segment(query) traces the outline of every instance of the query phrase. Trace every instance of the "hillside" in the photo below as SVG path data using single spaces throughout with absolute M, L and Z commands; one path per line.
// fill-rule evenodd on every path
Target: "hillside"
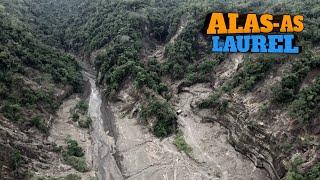
M 114 0 L 74 0 L 66 1 L 56 0 L 18 1 L 0 0 L 0 7 L 0 64 L 0 134 L 0 157 L 1 179 L 73 178 L 126 179 L 264 179 L 311 180 L 320 178 L 320 111 L 320 85 L 319 26 L 320 4 L 314 1 L 293 1 L 289 0 L 275 1 L 208 1 L 170 0 L 154 1 L 128 0 L 124 1 Z M 256 54 L 215 54 L 210 51 L 211 39 L 201 33 L 207 13 L 214 11 L 247 13 L 300 14 L 304 16 L 305 30 L 297 36 L 304 49 L 300 55 Z

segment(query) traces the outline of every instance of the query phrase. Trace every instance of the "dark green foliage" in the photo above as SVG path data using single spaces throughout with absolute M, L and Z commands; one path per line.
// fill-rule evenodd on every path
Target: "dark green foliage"
M 305 180 L 307 179 L 300 174 L 299 173 L 290 171 L 291 172 L 288 172 L 285 178 L 287 180 Z
M 168 136 L 176 131 L 176 119 L 177 121 L 176 115 L 174 111 L 167 102 L 158 100 L 152 100 L 147 106 L 142 108 L 141 113 L 142 118 L 148 118 L 153 117 L 157 119 L 157 121 L 153 128 L 153 133 L 158 137 L 164 137 Z
M 319 180 L 320 178 L 320 163 L 318 163 L 311 167 L 308 171 L 303 174 L 299 173 L 297 169 L 297 167 L 303 163 L 305 162 L 299 157 L 296 157 L 291 163 L 289 168 L 289 172 L 287 174 L 285 178 L 287 180 Z
M 5 117 L 9 119 L 17 122 L 21 120 L 22 119 L 21 112 L 21 106 L 18 104 L 16 104 L 6 103 L 2 108 L 1 110 L 3 113 Z
M 86 163 L 86 161 L 84 157 L 79 157 L 73 156 L 63 155 L 64 159 L 67 164 L 71 166 L 75 169 L 80 172 L 87 172 L 89 169 Z
M 213 68 L 220 63 L 220 58 L 217 60 L 205 60 L 199 64 L 198 68 L 201 74 L 204 74 L 212 72 Z
M 318 56 L 314 55 L 315 54 L 308 50 L 305 50 L 304 54 L 293 63 L 292 71 L 286 74 L 280 83 L 280 84 L 276 85 L 273 90 L 273 100 L 278 103 L 287 103 L 292 101 L 295 99 L 300 87 L 300 85 L 303 80 L 307 75 L 308 72 L 313 69 L 320 67 L 320 60 Z
M 82 80 L 81 69 L 72 57 L 65 55 L 42 43 L 28 25 L 28 23 L 21 20 L 19 12 L 26 4 L 18 2 L 14 3 L 4 0 L 5 9 L 1 4 L 0 17 L 0 103 L 1 111 L 5 117 L 13 121 L 23 129 L 31 127 L 29 125 L 34 126 L 44 133 L 48 132 L 48 128 L 46 125 L 46 118 L 39 114 L 55 113 L 61 102 L 55 98 L 53 86 L 59 88 L 68 85 L 72 86 L 75 92 L 80 92 L 82 88 Z M 39 80 L 43 77 L 47 77 L 45 81 Z M 24 14 L 29 12 L 22 11 Z
M 84 156 L 84 153 L 82 148 L 78 145 L 77 141 L 69 139 L 68 141 L 67 139 L 67 149 L 66 153 L 70 156 L 73 156 L 80 157 Z
M 310 123 L 310 122 L 314 117 L 318 117 L 319 113 L 320 101 L 320 77 L 317 77 L 314 84 L 302 90 L 298 95 L 298 98 L 289 106 L 290 115 L 298 119 L 302 123 Z
M 78 171 L 81 172 L 85 172 L 89 170 L 88 165 L 87 167 L 86 161 L 84 157 L 84 153 L 82 148 L 78 145 L 77 141 L 69 139 L 67 141 L 67 149 L 62 153 L 64 161 L 69 165 L 70 165 Z
M 306 173 L 306 175 L 308 179 L 312 179 L 319 180 L 320 178 L 320 163 L 316 164 L 315 166 L 313 166 L 311 170 Z
M 41 131 L 41 132 L 46 133 L 49 131 L 49 128 L 46 126 L 45 121 L 43 118 L 39 117 L 35 117 L 31 119 L 31 124 Z
M 22 155 L 21 154 L 19 150 L 15 149 L 14 150 L 11 157 L 11 166 L 14 170 L 18 169 L 21 165 L 23 161 Z
M 102 74 L 99 80 L 102 83 L 104 80 L 107 85 L 107 95 L 114 91 L 118 91 L 121 87 L 126 78 L 130 76 L 134 78 L 134 83 L 138 89 L 144 86 L 148 87 L 153 90 L 160 93 L 167 89 L 164 84 L 161 83 L 158 72 L 157 71 L 153 71 L 143 67 L 143 64 L 139 63 L 137 55 L 138 51 L 136 50 L 132 50 L 136 47 L 125 48 L 127 44 L 123 44 L 123 46 L 119 46 L 117 45 L 114 47 L 110 44 L 105 53 L 97 57 L 97 68 L 101 69 Z M 103 62 L 100 66 L 100 62 Z M 119 50 L 116 49 L 119 48 Z
M 70 174 L 62 178 L 60 179 L 62 180 L 81 180 L 81 176 L 80 176 L 76 174 Z
M 81 119 L 79 120 L 78 123 L 81 128 L 90 128 L 90 127 L 92 123 L 92 119 L 89 117 L 85 117 L 87 118 Z
M 198 107 L 201 109 L 213 108 L 215 110 L 220 114 L 221 114 L 225 113 L 228 107 L 229 101 L 225 99 L 221 99 L 221 91 L 218 91 L 212 94 L 206 99 L 200 102 L 199 101 Z
M 198 47 L 197 40 L 199 33 L 196 29 L 197 29 L 197 25 L 196 23 L 192 21 L 193 22 L 189 22 L 187 26 L 181 33 L 174 44 L 170 44 L 166 47 L 165 52 L 165 56 L 167 60 L 164 65 L 163 69 L 163 73 L 170 74 L 173 79 L 182 79 L 185 75 L 185 69 L 189 64 L 194 62 L 198 54 Z
M 192 85 L 196 83 L 206 82 L 210 82 L 214 79 L 212 75 L 213 73 L 214 75 L 214 67 L 216 67 L 219 63 L 223 61 L 224 57 L 223 55 L 217 55 L 212 59 L 208 60 L 206 59 L 202 61 L 197 64 L 188 65 L 187 70 L 182 73 L 185 74 L 185 85 Z
M 215 94 L 211 94 L 209 97 L 198 104 L 198 107 L 202 109 L 208 108 L 212 108 L 218 105 L 219 104 L 220 94 L 218 93 L 213 93 Z
M 264 62 L 266 61 L 259 62 L 260 57 L 256 58 L 259 60 L 255 61 L 251 60 L 253 59 L 245 59 L 244 61 L 243 69 L 235 76 L 234 77 L 231 83 L 231 87 L 235 87 L 240 86 L 240 90 L 244 92 L 246 92 L 252 90 L 256 84 L 266 76 L 268 71 L 272 68 L 273 64 L 273 62 Z M 274 58 L 270 56 L 269 58 Z
M 53 112 L 58 109 L 59 105 L 59 104 L 54 98 L 53 92 L 48 92 L 41 90 L 33 90 L 27 87 L 23 87 L 21 90 L 21 92 L 20 103 L 24 106 L 31 107 L 31 108 L 35 106 L 41 106 Z
M 79 110 L 82 114 L 85 114 L 88 110 L 88 102 L 87 102 L 84 100 L 80 100 L 77 104 L 75 108 Z
M 76 112 L 72 112 L 71 117 L 74 122 L 78 121 L 80 117 L 80 115 Z

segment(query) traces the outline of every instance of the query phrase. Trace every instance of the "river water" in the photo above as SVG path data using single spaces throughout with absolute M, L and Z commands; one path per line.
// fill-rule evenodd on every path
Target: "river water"
M 102 114 L 101 109 L 102 101 L 100 92 L 98 88 L 96 87 L 95 80 L 88 75 L 88 77 L 91 87 L 91 91 L 89 101 L 89 106 L 88 111 L 90 116 L 92 120 L 92 129 L 91 133 L 93 144 L 92 148 L 93 152 L 93 166 L 97 173 L 97 177 L 101 180 L 112 179 L 121 180 L 123 178 L 115 160 L 112 154 L 113 154 L 114 145 L 114 141 L 113 137 L 109 136 L 107 130 L 106 132 L 104 128 L 105 124 Z

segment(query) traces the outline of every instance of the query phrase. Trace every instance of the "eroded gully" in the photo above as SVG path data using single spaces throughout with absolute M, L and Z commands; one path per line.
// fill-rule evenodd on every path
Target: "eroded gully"
M 89 81 L 91 86 L 91 91 L 89 99 L 89 106 L 88 113 L 92 120 L 92 129 L 91 134 L 92 140 L 93 162 L 93 167 L 95 170 L 99 179 L 103 180 L 110 179 L 121 180 L 123 178 L 119 169 L 116 161 L 113 155 L 115 153 L 114 151 L 115 143 L 114 139 L 106 127 L 104 119 L 111 118 L 113 117 L 104 117 L 101 110 L 102 106 L 102 100 L 100 92 L 95 83 L 95 81 L 92 76 L 87 73 L 84 74 Z

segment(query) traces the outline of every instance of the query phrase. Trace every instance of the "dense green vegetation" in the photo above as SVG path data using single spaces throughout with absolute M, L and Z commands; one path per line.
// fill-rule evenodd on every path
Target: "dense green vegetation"
M 240 71 L 233 79 L 230 86 L 235 87 L 240 86 L 240 90 L 244 92 L 251 91 L 258 82 L 266 77 L 267 73 L 272 67 L 273 64 L 272 59 L 267 61 L 265 60 L 268 60 L 264 58 L 270 58 L 270 56 L 262 57 L 264 56 L 257 57 L 257 59 L 255 62 L 254 60 L 249 58 L 244 60 L 243 68 Z
M 312 119 L 318 117 L 319 117 L 320 97 L 320 76 L 318 76 L 313 84 L 308 87 L 304 88 L 301 92 L 299 92 L 297 99 L 293 102 L 289 108 L 290 109 L 290 113 L 293 117 L 297 118 L 303 125 L 305 123 L 310 124 Z
M 319 56 L 317 56 L 312 52 L 308 50 L 306 50 L 301 56 L 298 60 L 294 61 L 292 65 L 292 70 L 285 75 L 279 85 L 276 86 L 273 90 L 273 98 L 275 102 L 282 103 L 287 103 L 292 101 L 296 98 L 299 91 L 301 82 L 304 80 L 308 73 L 309 72 L 315 69 L 320 67 L 320 60 Z
M 72 86 L 75 93 L 81 91 L 82 86 L 81 82 L 82 78 L 79 67 L 73 58 L 62 54 L 45 45 L 35 38 L 25 24 L 7 12 L 5 8 L 1 5 L 0 12 L 0 73 L 0 101 L 1 111 L 5 117 L 23 126 L 34 126 L 43 132 L 47 132 L 48 128 L 45 123 L 44 117 L 34 115 L 27 112 L 32 110 L 36 112 L 43 109 L 51 113 L 55 112 L 60 102 L 54 98 L 54 89 L 52 84 L 58 84 L 62 87 L 68 85 Z
M 148 105 L 142 108 L 141 112 L 141 116 L 144 118 L 150 118 L 152 117 L 157 119 L 156 123 L 153 128 L 153 131 L 156 136 L 161 137 L 165 137 L 175 132 L 176 130 L 176 114 L 173 109 L 171 109 L 170 105 L 166 102 L 158 100 L 152 100 Z
M 313 49 L 319 45 L 319 21 L 320 9 L 318 4 L 311 0 L 301 1 L 218 1 L 164 0 L 160 1 L 146 0 L 103 0 L 99 1 L 85 0 L 48 0 L 38 1 L 28 0 L 18 1 L 2 0 L 0 6 L 0 112 L 9 120 L 23 129 L 34 127 L 44 134 L 49 131 L 48 114 L 54 114 L 60 103 L 56 95 L 56 88 L 72 87 L 72 92 L 80 92 L 82 87 L 80 68 L 73 58 L 59 51 L 65 51 L 87 58 L 94 52 L 98 54 L 94 63 L 97 73 L 97 82 L 108 98 L 114 96 L 126 85 L 132 83 L 142 96 L 153 90 L 158 98 L 146 98 L 147 102 L 142 102 L 141 117 L 147 121 L 155 120 L 151 131 L 158 137 L 166 137 L 176 132 L 177 120 L 176 114 L 170 104 L 170 82 L 182 82 L 182 86 L 188 86 L 201 82 L 214 82 L 215 68 L 225 59 L 227 55 L 209 55 L 210 39 L 201 35 L 200 31 L 206 13 L 214 10 L 246 13 L 251 12 L 261 13 L 266 11 L 277 14 L 303 14 L 305 18 L 305 30 L 299 37 L 299 43 L 306 47 L 303 54 L 292 58 L 291 67 L 279 83 L 273 87 L 272 101 L 268 106 L 276 105 L 285 107 L 284 111 L 288 110 L 292 118 L 299 120 L 301 129 L 313 125 L 314 120 L 319 116 L 319 78 L 302 90 L 300 86 L 311 70 L 317 70 L 320 66 L 318 52 Z M 273 70 L 277 68 L 275 62 L 287 57 L 263 55 L 247 55 L 232 79 L 226 81 L 222 87 L 215 90 L 209 98 L 199 103 L 198 108 L 209 108 L 220 115 L 226 113 L 230 104 L 227 97 L 236 91 L 243 95 L 251 91 Z M 79 171 L 83 172 L 88 170 L 83 157 L 83 151 L 76 141 L 69 140 L 67 148 L 62 152 L 65 161 Z M 71 113 L 71 117 L 81 128 L 89 128 L 92 120 L 86 117 L 88 106 L 85 101 L 80 101 Z M 319 177 L 319 164 L 305 174 L 300 174 L 294 169 L 289 170 L 288 179 L 315 179 Z M 191 150 L 185 142 L 181 133 L 177 133 L 175 144 L 180 150 L 189 154 Z M 156 47 L 165 46 L 164 56 L 161 61 L 149 56 Z M 22 156 L 20 152 L 12 155 L 13 169 L 18 168 L 22 161 Z M 168 42 L 176 33 L 183 20 L 186 26 L 172 44 Z M 76 179 L 76 176 L 71 175 L 65 179 Z M 270 114 L 265 112 L 264 118 L 269 118 Z M 289 144 L 291 149 L 297 147 Z M 265 62 L 258 59 L 269 60 Z
M 38 144 L 34 138 L 39 133 L 30 133 L 30 128 L 38 129 L 40 133 L 47 134 L 50 127 L 50 121 L 59 106 L 64 95 L 60 97 L 57 92 L 65 90 L 67 96 L 74 92 L 80 92 L 82 89 L 82 80 L 81 69 L 74 59 L 68 55 L 60 52 L 54 48 L 47 45 L 34 30 L 31 21 L 36 19 L 27 7 L 27 1 L 10 1 L 4 0 L 0 2 L 0 105 L 1 125 L 6 124 L 13 128 L 18 128 L 23 133 L 28 132 L 23 139 L 9 138 L 12 134 L 1 137 L 1 142 L 5 142 L 3 148 L 7 151 L 4 153 L 1 148 L 1 168 L 0 179 L 2 178 L 1 174 L 10 175 L 4 178 L 20 179 L 24 178 L 26 167 L 22 165 L 30 162 L 31 155 L 35 150 L 31 146 L 23 144 L 25 142 Z M 1 135 L 6 134 L 7 131 L 1 128 Z

